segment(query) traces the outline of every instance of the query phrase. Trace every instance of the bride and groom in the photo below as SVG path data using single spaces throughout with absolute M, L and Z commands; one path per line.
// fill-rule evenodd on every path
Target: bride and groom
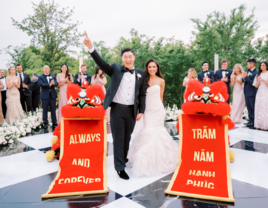
M 162 103 L 165 83 L 161 74 L 159 65 L 156 61 L 151 59 L 147 62 L 145 72 L 134 67 L 135 56 L 133 50 L 128 48 L 123 49 L 121 55 L 123 66 L 114 63 L 110 65 L 103 60 L 94 48 L 91 41 L 88 37 L 87 33 L 85 32 L 86 37 L 83 42 L 95 62 L 107 75 L 111 77 L 111 82 L 106 94 L 104 101 L 104 109 L 111 107 L 110 115 L 111 119 L 110 123 L 112 132 L 114 149 L 114 161 L 115 169 L 121 179 L 129 179 L 128 175 L 125 171 L 126 163 L 130 164 L 133 175 L 138 176 L 147 176 L 156 175 L 162 173 L 174 171 L 178 162 L 178 145 L 167 132 L 164 126 L 165 111 Z M 135 136 L 129 151 L 129 145 L 131 137 L 136 121 L 140 121 L 143 116 L 143 128 Z

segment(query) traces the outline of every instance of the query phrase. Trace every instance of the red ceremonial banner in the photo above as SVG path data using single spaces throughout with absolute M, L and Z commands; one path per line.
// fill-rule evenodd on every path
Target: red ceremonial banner
M 107 147 L 107 133 L 106 118 L 100 120 L 96 120 L 79 118 L 75 119 L 61 118 L 61 139 L 60 154 L 59 169 L 56 177 L 50 186 L 46 194 L 42 195 L 42 198 L 58 197 L 62 196 L 106 193 L 109 191 L 107 185 L 106 159 Z
M 219 201 L 234 202 L 231 180 L 228 135 L 228 124 L 222 124 L 222 116 L 202 115 L 179 114 L 179 163 L 175 171 L 171 181 L 165 193 L 175 195 Z

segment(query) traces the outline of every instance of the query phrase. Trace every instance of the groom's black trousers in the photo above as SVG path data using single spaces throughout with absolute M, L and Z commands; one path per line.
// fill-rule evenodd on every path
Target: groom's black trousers
M 110 121 L 113 139 L 114 151 L 114 162 L 116 171 L 120 171 L 125 169 L 125 164 L 127 161 L 127 157 L 129 146 L 129 144 L 133 130 L 135 125 L 136 119 L 133 112 L 134 110 L 134 105 L 130 105 L 130 106 L 116 103 L 112 103 L 111 106 L 111 111 L 110 113 L 111 121 Z

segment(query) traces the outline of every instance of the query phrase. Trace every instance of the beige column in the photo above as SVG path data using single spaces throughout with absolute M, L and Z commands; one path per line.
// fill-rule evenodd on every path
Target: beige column
M 79 72 L 81 72 L 81 66 L 83 63 L 83 57 L 79 57 Z

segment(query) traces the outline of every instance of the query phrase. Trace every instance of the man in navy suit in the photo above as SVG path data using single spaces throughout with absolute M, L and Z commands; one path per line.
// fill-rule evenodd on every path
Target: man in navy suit
M 41 99 L 42 100 L 43 116 L 44 129 L 47 130 L 48 126 L 48 117 L 47 119 L 48 113 L 48 106 L 50 106 L 51 111 L 51 115 L 53 126 L 53 131 L 57 125 L 56 112 L 56 102 L 57 94 L 55 90 L 55 88 L 58 84 L 57 83 L 56 77 L 50 74 L 49 75 L 50 69 L 48 65 L 45 65 L 43 68 L 44 74 L 38 77 L 38 83 L 41 88 L 40 100 Z
M 244 92 L 247 109 L 248 109 L 249 121 L 246 125 L 247 125 L 247 127 L 254 129 L 254 119 L 255 103 L 255 99 L 257 91 L 257 88 L 254 86 L 253 85 L 254 80 L 258 72 L 258 71 L 255 66 L 256 66 L 256 60 L 254 59 L 249 59 L 247 62 L 247 67 L 248 69 L 243 73 L 243 77 L 242 80 L 244 83 Z
M 226 101 L 229 105 L 230 99 L 231 93 L 232 93 L 230 84 L 231 80 L 231 75 L 233 71 L 230 69 L 228 69 L 228 61 L 227 59 L 223 59 L 221 62 L 221 67 L 222 67 L 221 69 L 216 71 L 214 78 L 215 78 L 215 81 L 222 81 L 226 83 L 224 84 L 226 84 L 229 96 L 228 100 Z
M 82 87 L 82 83 L 85 81 L 87 81 L 90 86 L 91 82 L 91 75 L 90 75 L 86 73 L 87 69 L 87 65 L 86 64 L 82 64 L 81 67 L 81 72 L 77 73 L 76 72 L 74 83 L 78 84 L 81 88 Z
M 202 63 L 202 65 L 203 71 L 198 74 L 198 80 L 202 82 L 202 84 L 205 78 L 210 78 L 210 83 L 213 83 L 214 81 L 214 73 L 213 71 L 208 69 L 209 68 L 208 61 L 207 63 L 206 61 Z

